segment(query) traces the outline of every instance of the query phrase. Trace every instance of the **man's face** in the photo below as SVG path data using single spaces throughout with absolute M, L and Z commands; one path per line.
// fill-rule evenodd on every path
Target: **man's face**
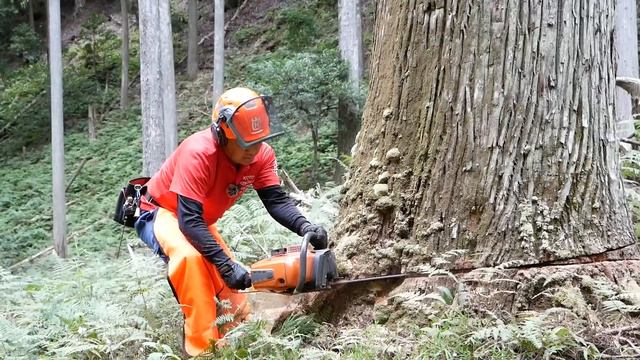
M 240 146 L 236 140 L 228 140 L 227 144 L 223 148 L 223 150 L 228 157 L 234 164 L 239 165 L 249 165 L 253 160 L 260 150 L 262 143 L 255 144 L 245 149 Z

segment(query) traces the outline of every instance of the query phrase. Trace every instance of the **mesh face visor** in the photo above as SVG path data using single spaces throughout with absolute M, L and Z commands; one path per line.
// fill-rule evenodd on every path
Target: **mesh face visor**
M 231 130 L 236 137 L 240 146 L 246 148 L 258 143 L 271 139 L 284 133 L 283 129 L 272 107 L 271 97 L 267 96 L 261 96 L 249 100 L 237 107 L 227 122 Z

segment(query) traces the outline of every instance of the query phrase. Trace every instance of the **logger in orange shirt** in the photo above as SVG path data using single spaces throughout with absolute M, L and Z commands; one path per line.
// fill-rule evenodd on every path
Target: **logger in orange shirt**
M 227 91 L 220 97 L 213 111 L 213 123 L 211 127 L 196 133 L 184 140 L 147 184 L 147 195 L 142 202 L 143 213 L 135 225 L 141 239 L 168 262 L 168 280 L 185 316 L 184 331 L 184 348 L 189 355 L 196 356 L 204 351 L 221 336 L 216 326 L 216 297 L 220 300 L 229 299 L 232 305 L 231 311 L 239 322 L 249 315 L 246 295 L 232 290 L 251 287 L 250 273 L 236 261 L 215 227 L 215 222 L 230 208 L 250 185 L 254 188 L 271 216 L 281 224 L 301 236 L 312 232 L 311 243 L 316 249 L 327 248 L 327 233 L 322 227 L 310 223 L 299 211 L 281 186 L 277 171 L 277 162 L 273 149 L 264 141 L 281 134 L 275 131 L 269 110 L 271 99 L 246 88 L 235 88 Z

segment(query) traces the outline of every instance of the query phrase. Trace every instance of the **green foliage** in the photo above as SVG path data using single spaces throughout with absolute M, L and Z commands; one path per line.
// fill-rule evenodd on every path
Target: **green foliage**
M 38 36 L 28 24 L 19 24 L 13 31 L 10 42 L 9 49 L 15 56 L 22 58 L 25 62 L 30 63 L 35 62 L 41 54 L 42 50 L 40 40 Z
M 11 37 L 12 32 L 17 22 L 17 16 L 19 13 L 21 7 L 19 1 L 13 0 L 0 0 L 0 50 Z
M 72 250 L 76 253 L 102 251 L 106 249 L 113 253 L 120 236 L 120 228 L 110 219 L 114 209 L 115 194 L 127 179 L 138 176 L 141 168 L 141 145 L 138 139 L 141 130 L 138 115 L 140 109 L 133 106 L 125 113 L 119 111 L 111 113 L 104 124 L 99 124 L 97 140 L 91 142 L 85 133 L 73 133 L 66 136 L 66 166 L 67 182 L 78 169 L 84 158 L 89 159 L 67 192 L 67 216 L 69 240 L 73 241 Z M 33 254 L 51 242 L 51 182 L 50 149 L 47 145 L 42 151 L 30 151 L 24 155 L 3 160 L 0 178 L 5 190 L 0 194 L 0 202 L 6 210 L 0 213 L 0 222 L 6 230 L 0 249 L 3 254 L 0 265 L 10 265 L 29 254 Z M 133 233 L 127 232 L 128 236 L 135 237 Z
M 248 26 L 239 29 L 234 32 L 232 36 L 234 41 L 239 44 L 245 44 L 249 40 L 260 34 L 263 30 L 259 27 L 255 26 Z
M 236 358 L 259 359 L 300 359 L 304 353 L 303 348 L 305 343 L 317 333 L 319 326 L 311 317 L 303 315 L 289 317 L 283 324 L 280 329 L 271 334 L 267 329 L 266 322 L 262 321 L 253 321 L 242 324 L 229 332 L 224 338 L 229 345 L 219 349 L 213 349 L 213 355 L 205 358 L 210 359 L 229 359 Z
M 46 91 L 48 84 L 48 72 L 44 61 L 28 65 L 15 72 L 5 83 L 0 95 L 0 139 L 3 145 L 3 152 L 0 157 L 12 155 L 23 147 L 38 143 L 47 138 L 49 117 L 49 101 Z
M 89 104 L 95 106 L 103 115 L 117 98 L 118 92 L 120 65 L 120 41 L 117 35 L 108 30 L 103 30 L 100 22 L 104 19 L 96 14 L 83 27 L 81 36 L 76 43 L 72 44 L 65 55 L 65 64 L 63 77 L 64 91 L 64 115 L 66 128 L 85 129 Z M 4 150 L 0 157 L 12 156 L 25 148 L 32 148 L 48 141 L 50 131 L 49 124 L 48 70 L 44 59 L 22 68 L 11 75 L 0 89 L 0 138 Z M 132 35 L 130 72 L 136 72 L 139 68 L 137 37 Z
M 281 13 L 279 19 L 279 23 L 285 27 L 285 43 L 293 50 L 300 50 L 309 45 L 317 33 L 317 29 L 315 21 L 315 16 L 311 9 L 304 6 L 299 6 L 299 7 L 288 9 Z
M 76 70 L 79 74 L 89 77 L 100 83 L 109 82 L 110 79 L 117 79 L 120 62 L 120 50 L 121 42 L 118 35 L 109 30 L 103 30 L 102 25 L 106 19 L 104 15 L 94 13 L 90 17 L 81 27 L 80 37 L 70 48 L 66 57 L 73 63 L 77 65 Z
M 226 242 L 230 245 L 238 259 L 246 264 L 250 264 L 260 259 L 270 256 L 270 250 L 283 247 L 290 244 L 294 244 L 300 241 L 298 236 L 276 222 L 267 212 L 259 198 L 253 192 L 245 195 L 243 199 L 228 210 L 218 224 L 219 230 Z M 302 195 L 302 203 L 299 207 L 300 211 L 311 220 L 324 226 L 327 230 L 331 229 L 338 212 L 338 200 L 340 188 L 336 187 L 327 190 L 313 189 Z
M 85 263 L 78 260 L 63 261 L 53 258 L 39 269 L 42 273 L 27 274 L 15 276 L 0 268 L 0 344 L 0 358 L 37 358 L 41 356 L 58 359 L 79 358 L 141 358 L 147 350 L 141 350 L 141 343 L 162 343 L 170 338 L 175 340 L 174 332 L 181 319 L 181 315 L 169 288 L 166 284 L 159 260 L 136 256 L 128 260 L 93 259 Z M 175 341 L 170 343 L 173 347 L 177 345 Z
M 247 66 L 251 86 L 261 91 L 272 95 L 281 121 L 286 125 L 289 132 L 284 140 L 278 140 L 287 146 L 275 146 L 276 150 L 297 147 L 297 143 L 312 144 L 311 153 L 313 154 L 311 164 L 304 167 L 284 165 L 288 169 L 305 169 L 309 170 L 308 184 L 312 186 L 316 183 L 325 181 L 331 177 L 334 163 L 331 159 L 336 158 L 335 142 L 336 126 L 338 121 L 337 104 L 340 97 L 349 95 L 346 77 L 346 67 L 335 51 L 326 51 L 319 54 L 311 53 L 299 53 L 286 57 L 273 56 Z M 304 141 L 308 133 L 311 135 L 311 141 Z M 298 162 L 306 160 L 292 158 L 292 162 Z M 301 153 L 299 148 L 289 154 Z M 327 158 L 322 165 L 321 158 Z M 287 155 L 283 159 L 290 159 Z

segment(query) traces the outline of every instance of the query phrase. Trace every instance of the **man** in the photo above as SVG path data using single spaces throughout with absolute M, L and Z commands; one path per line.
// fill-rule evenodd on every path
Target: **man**
M 215 296 L 220 300 L 229 300 L 238 321 L 245 320 L 249 313 L 246 295 L 233 290 L 250 288 L 251 274 L 236 261 L 215 227 L 215 223 L 237 200 L 250 185 L 254 188 L 271 216 L 281 224 L 301 236 L 311 232 L 311 243 L 316 249 L 327 248 L 327 232 L 321 227 L 310 223 L 299 211 L 280 185 L 274 151 L 264 141 L 281 134 L 275 131 L 269 111 L 270 99 L 246 88 L 235 88 L 227 91 L 220 97 L 213 111 L 213 123 L 211 127 L 196 133 L 184 140 L 147 184 L 147 195 L 140 206 L 144 212 L 135 225 L 141 239 L 168 262 L 168 280 L 185 316 L 184 329 L 184 348 L 189 355 L 196 356 L 206 350 L 221 334 L 215 325 L 216 315 Z

